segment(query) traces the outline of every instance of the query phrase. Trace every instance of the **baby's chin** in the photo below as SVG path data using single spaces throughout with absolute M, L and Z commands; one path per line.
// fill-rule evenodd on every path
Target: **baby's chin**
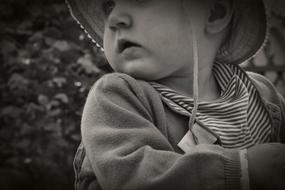
M 115 63 L 113 69 L 116 72 L 123 73 L 131 76 L 134 78 L 143 80 L 147 81 L 151 81 L 158 80 L 162 78 L 162 68 L 157 67 L 157 65 L 153 63 L 140 60 L 134 60 L 136 61 L 132 61 L 120 63 Z
M 153 81 L 158 80 L 162 77 L 160 77 L 155 73 L 153 73 L 145 71 L 132 71 L 134 70 L 128 71 L 116 71 L 115 69 L 115 72 L 123 73 L 128 75 L 136 79 L 148 81 Z

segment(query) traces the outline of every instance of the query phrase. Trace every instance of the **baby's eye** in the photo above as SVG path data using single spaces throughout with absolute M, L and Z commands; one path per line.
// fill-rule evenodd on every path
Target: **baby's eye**
M 111 0 L 106 0 L 105 2 L 104 0 L 102 7 L 105 15 L 107 16 L 111 13 L 115 6 L 115 2 Z
M 141 3 L 148 1 L 146 0 L 135 0 L 136 2 Z
M 142 6 L 146 5 L 151 1 L 149 0 L 134 0 L 134 1 L 137 5 Z

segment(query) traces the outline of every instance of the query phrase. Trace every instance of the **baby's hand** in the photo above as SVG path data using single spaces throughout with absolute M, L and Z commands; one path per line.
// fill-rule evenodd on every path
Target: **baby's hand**
M 265 144 L 257 145 L 249 149 L 248 150 L 248 164 L 249 170 L 250 186 L 252 190 L 258 189 L 259 190 L 264 190 L 262 189 L 269 190 L 273 189 L 276 190 L 285 190 L 285 144 L 274 143 Z

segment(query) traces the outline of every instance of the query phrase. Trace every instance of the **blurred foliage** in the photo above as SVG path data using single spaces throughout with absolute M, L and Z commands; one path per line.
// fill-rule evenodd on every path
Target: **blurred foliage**
M 1 0 L 0 11 L 0 25 L 1 29 L 0 50 L 0 71 L 1 75 L 0 82 L 1 98 L 0 108 L 0 167 L 1 189 L 56 189 L 73 189 L 73 174 L 72 163 L 74 154 L 80 139 L 80 122 L 82 109 L 90 86 L 109 69 L 101 52 L 92 46 L 88 40 L 70 16 L 67 9 L 62 1 L 48 0 L 39 2 L 31 0 Z

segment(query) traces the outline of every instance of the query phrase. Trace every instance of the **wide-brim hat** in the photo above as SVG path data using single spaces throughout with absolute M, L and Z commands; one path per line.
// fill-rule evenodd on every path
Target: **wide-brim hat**
M 233 0 L 234 11 L 229 34 L 219 51 L 216 58 L 216 62 L 225 63 L 239 64 L 248 60 L 256 55 L 260 49 L 264 46 L 267 39 L 268 31 L 267 14 L 267 10 L 263 0 Z M 99 47 L 103 49 L 104 20 L 104 16 L 101 10 L 101 6 L 96 3 L 96 0 L 65 0 L 70 10 L 72 15 L 75 19 L 85 31 L 94 43 Z

